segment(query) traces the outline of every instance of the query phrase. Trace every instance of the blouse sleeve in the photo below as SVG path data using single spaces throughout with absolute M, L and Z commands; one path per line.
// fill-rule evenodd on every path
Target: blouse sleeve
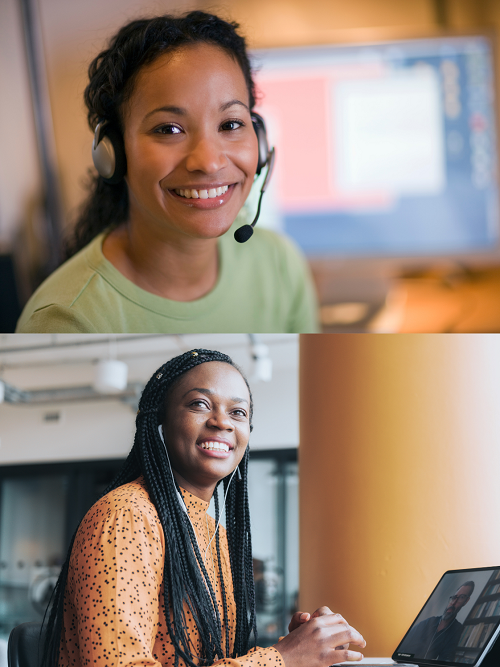
M 109 513 L 104 522 L 90 519 L 80 527 L 85 529 L 73 548 L 70 585 L 73 592 L 72 601 L 77 621 L 78 647 L 81 664 L 96 667 L 139 665 L 160 667 L 160 663 L 153 657 L 153 649 L 159 616 L 160 591 L 163 575 L 163 532 L 158 524 L 151 521 L 147 515 L 132 508 Z
M 124 509 L 86 516 L 80 527 L 72 552 L 68 581 L 69 603 L 72 613 L 65 620 L 63 635 L 63 650 L 70 660 L 62 660 L 66 664 L 77 664 L 71 658 L 77 651 L 80 665 L 96 667 L 162 667 L 153 652 L 159 622 L 164 558 L 164 535 L 158 520 L 134 506 Z M 271 647 L 260 648 L 236 659 L 222 659 L 213 664 L 231 667 L 285 667 L 279 651 Z
M 225 665 L 229 667 L 285 667 L 285 664 L 279 652 L 273 647 L 267 648 L 259 648 L 235 659 L 224 659 L 212 664 L 217 665 Z

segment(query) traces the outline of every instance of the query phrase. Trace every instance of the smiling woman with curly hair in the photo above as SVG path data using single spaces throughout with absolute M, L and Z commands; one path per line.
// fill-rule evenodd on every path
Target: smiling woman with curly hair
M 183 333 L 202 332 L 316 332 L 317 328 L 316 300 L 307 264 L 289 239 L 258 227 L 249 242 L 238 243 L 230 229 L 248 222 L 249 211 L 244 206 L 257 173 L 270 167 L 271 159 L 263 119 L 254 112 L 255 90 L 244 38 L 237 33 L 237 25 L 198 10 L 181 17 L 164 16 L 139 20 L 124 26 L 91 64 L 85 97 L 89 124 L 94 134 L 94 156 L 99 172 L 93 179 L 90 195 L 78 220 L 69 250 L 73 256 L 40 286 L 27 304 L 18 324 L 17 332 L 146 332 Z

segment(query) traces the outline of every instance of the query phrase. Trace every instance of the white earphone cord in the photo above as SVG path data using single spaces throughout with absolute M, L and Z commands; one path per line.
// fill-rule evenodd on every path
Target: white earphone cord
M 190 518 L 183 498 L 177 489 L 177 488 L 171 465 L 169 456 L 163 434 L 162 425 L 158 425 L 158 430 L 161 440 L 164 446 L 169 466 L 170 473 L 177 492 L 177 495 L 183 509 L 186 513 L 194 533 L 195 538 L 198 542 L 195 530 Z M 227 496 L 231 482 L 238 469 L 238 465 L 233 471 L 225 492 L 224 497 L 222 512 L 219 513 L 219 518 L 214 533 L 210 539 L 203 557 L 203 562 L 206 563 L 207 554 L 212 542 L 216 535 L 219 528 L 220 523 L 223 513 L 225 517 L 225 508 Z

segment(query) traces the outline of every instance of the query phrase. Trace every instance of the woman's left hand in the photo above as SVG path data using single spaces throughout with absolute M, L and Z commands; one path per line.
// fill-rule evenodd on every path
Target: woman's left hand
M 299 626 L 308 621 L 312 618 L 321 616 L 325 615 L 334 614 L 327 606 L 322 606 L 315 611 L 312 615 L 307 612 L 303 612 L 297 611 L 292 617 L 290 623 L 288 627 L 289 632 L 291 632 L 299 627 Z M 336 649 L 348 649 L 350 644 L 346 644 L 341 646 L 336 647 Z

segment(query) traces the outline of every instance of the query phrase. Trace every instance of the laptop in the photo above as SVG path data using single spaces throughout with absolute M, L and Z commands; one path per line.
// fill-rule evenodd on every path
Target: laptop
M 500 639 L 496 641 L 500 633 L 500 567 L 489 567 L 472 569 L 452 570 L 445 572 L 430 596 L 392 655 L 392 659 L 382 658 L 366 658 L 359 662 L 351 662 L 343 664 L 379 667 L 390 665 L 398 667 L 408 666 L 431 667 L 456 667 L 467 665 L 486 667 L 500 667 Z

